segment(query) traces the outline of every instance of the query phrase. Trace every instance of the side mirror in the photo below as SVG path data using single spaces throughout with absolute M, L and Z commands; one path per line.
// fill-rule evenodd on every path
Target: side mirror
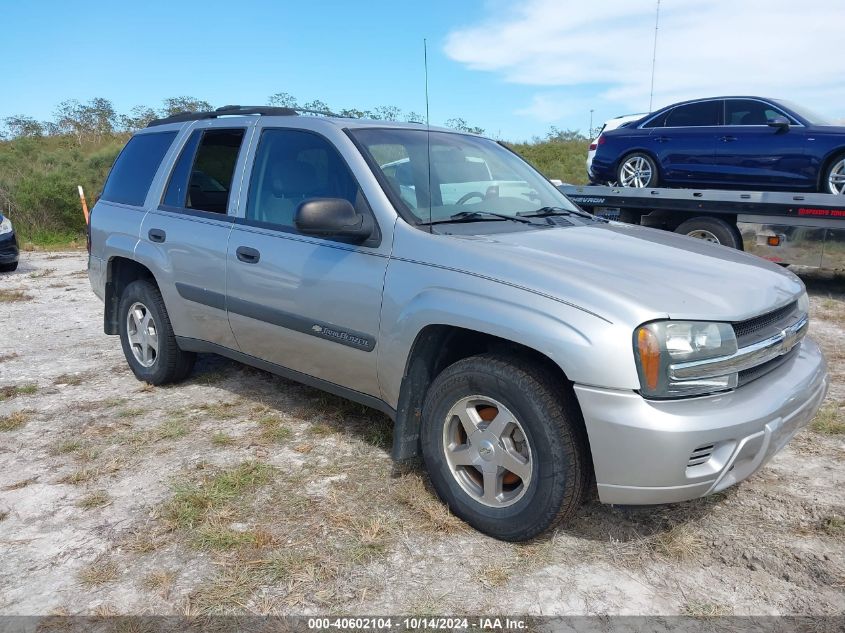
M 768 119 L 767 124 L 769 127 L 773 127 L 782 130 L 786 130 L 790 127 L 790 123 L 788 119 L 784 116 L 777 116 L 772 118 Z
M 356 212 L 352 204 L 347 200 L 339 198 L 313 198 L 304 201 L 296 208 L 295 223 L 298 230 L 305 234 L 324 237 L 349 238 L 358 241 L 363 241 L 371 236 L 373 228 L 371 219 Z

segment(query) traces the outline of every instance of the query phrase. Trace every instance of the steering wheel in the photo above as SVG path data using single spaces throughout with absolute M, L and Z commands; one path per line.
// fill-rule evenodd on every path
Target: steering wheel
M 462 205 L 472 198 L 477 197 L 484 201 L 485 195 L 480 192 L 474 191 L 466 194 L 461 197 L 456 203 L 458 205 Z

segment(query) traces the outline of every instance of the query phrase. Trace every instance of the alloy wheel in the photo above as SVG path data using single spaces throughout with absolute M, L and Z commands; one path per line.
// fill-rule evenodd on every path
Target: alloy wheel
M 619 174 L 621 186 L 626 187 L 644 188 L 651 185 L 653 178 L 653 169 L 651 163 L 644 156 L 632 156 L 623 163 Z
M 475 500 L 484 505 L 497 508 L 510 506 L 522 498 L 531 484 L 533 463 L 531 448 L 523 428 L 514 415 L 501 403 L 489 397 L 475 395 L 463 398 L 451 407 L 444 422 L 443 431 L 443 447 L 446 459 L 453 477 L 464 491 Z
M 842 159 L 833 166 L 828 173 L 828 188 L 830 193 L 842 195 L 845 194 L 845 159 Z
M 137 362 L 144 367 L 150 367 L 155 363 L 158 356 L 159 345 L 157 325 L 150 311 L 143 303 L 134 302 L 127 313 L 127 335 L 130 347 Z

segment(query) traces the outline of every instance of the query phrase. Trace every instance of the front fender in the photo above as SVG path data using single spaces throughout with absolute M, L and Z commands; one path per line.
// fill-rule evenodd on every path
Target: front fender
M 633 357 L 631 332 L 626 328 L 568 304 L 494 281 L 414 263 L 391 263 L 385 288 L 379 347 L 379 378 L 383 399 L 393 407 L 397 406 L 402 380 L 413 345 L 419 333 L 429 325 L 447 325 L 490 335 L 525 346 L 545 355 L 558 365 L 570 380 L 582 384 L 631 389 L 639 387 Z M 413 280 L 420 278 L 420 266 L 425 267 L 426 286 L 413 288 Z

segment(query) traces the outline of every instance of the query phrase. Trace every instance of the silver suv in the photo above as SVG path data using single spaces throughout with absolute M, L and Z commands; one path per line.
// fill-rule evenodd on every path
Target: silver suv
M 91 217 L 89 273 L 93 289 L 105 302 L 104 332 L 119 335 L 128 364 L 139 379 L 157 385 L 186 378 L 198 352 L 216 353 L 340 395 L 385 412 L 395 420 L 393 458 L 423 457 L 436 492 L 454 513 L 479 530 L 504 540 L 527 540 L 573 514 L 593 489 L 605 504 L 651 504 L 682 501 L 717 492 L 753 474 L 814 416 L 828 388 L 826 366 L 817 344 L 807 337 L 808 299 L 802 282 L 788 271 L 751 255 L 669 233 L 605 221 L 582 212 L 535 170 L 501 144 L 485 138 L 417 125 L 297 115 L 292 109 L 231 107 L 211 112 L 178 115 L 155 122 L 132 137 L 116 161 Z

